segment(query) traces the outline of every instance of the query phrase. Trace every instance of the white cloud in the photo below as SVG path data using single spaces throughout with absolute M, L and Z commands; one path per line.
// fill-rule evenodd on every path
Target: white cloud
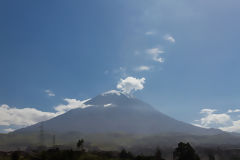
M 152 60 L 158 61 L 156 62 L 163 63 L 164 62 L 164 58 L 160 57 L 159 58 L 155 58 Z
M 150 56 L 151 55 L 153 60 L 157 62 L 162 63 L 164 62 L 164 59 L 161 57 L 158 56 L 163 53 L 164 53 L 164 51 L 159 49 L 160 48 L 154 48 L 150 49 L 147 49 L 146 53 L 147 52 Z
M 134 70 L 138 72 L 144 71 L 148 71 L 152 68 L 148 66 L 146 66 L 142 65 L 144 66 L 139 66 L 134 69 Z
M 233 132 L 240 132 L 240 120 L 235 120 L 237 121 L 232 121 L 232 125 L 223 127 L 218 128 L 224 131 Z
M 172 36 L 168 34 L 163 37 L 166 41 L 172 42 L 170 43 L 175 43 L 176 41 L 173 36 Z
M 145 78 L 141 78 L 139 79 L 132 77 L 128 77 L 125 79 L 121 79 L 117 85 L 117 88 L 121 90 L 124 93 L 129 94 L 133 92 L 138 90 L 142 90 L 144 88 L 143 84 L 145 83 Z
M 145 35 L 149 36 L 157 34 L 156 33 L 156 31 L 147 31 L 146 33 L 145 31 Z
M 158 56 L 160 54 L 165 52 L 163 51 L 158 48 L 151 48 L 153 49 L 148 49 L 147 52 L 149 54 Z
M 240 112 L 240 109 L 236 109 L 234 110 L 230 109 L 229 108 L 228 113 L 235 113 Z
M 195 120 L 196 124 L 195 122 L 193 125 L 206 128 L 216 128 L 220 129 L 224 131 L 233 132 L 240 132 L 240 121 L 238 117 L 238 116 L 235 115 L 230 113 L 239 113 L 240 111 L 239 109 L 235 109 L 235 110 L 230 109 L 226 112 L 228 113 L 216 113 L 216 110 L 214 109 L 203 109 L 199 112 L 204 116 L 199 120 Z
M 108 107 L 112 107 L 115 106 L 111 103 L 107 104 L 104 104 L 105 109 L 106 108 Z
M 203 126 L 208 126 L 212 124 L 225 124 L 230 121 L 230 116 L 226 114 L 210 114 L 208 115 L 204 118 L 201 119 L 201 122 Z
M 4 132 L 7 133 L 12 132 L 16 129 L 8 128 L 7 129 L 3 129 Z
M 217 110 L 213 109 L 203 109 L 199 112 L 202 114 L 207 113 L 205 114 L 209 114 L 208 115 L 213 113 Z
M 201 124 L 195 123 L 191 123 L 192 125 L 203 128 L 210 128 L 208 127 L 202 126 Z M 197 122 L 198 122 L 198 120 L 194 120 Z
M 56 114 L 54 113 L 49 112 L 45 112 L 38 110 L 34 108 L 23 108 L 19 109 L 14 107 L 9 107 L 8 105 L 4 104 L 0 106 L 0 125 L 7 126 L 13 125 L 22 126 L 26 126 L 34 124 L 38 122 L 52 118 L 56 116 Z
M 50 97 L 55 96 L 55 95 L 51 90 L 47 89 L 46 91 L 45 89 L 45 93 Z
M 109 95 L 109 94 L 112 95 L 116 95 L 120 96 L 121 94 L 121 92 L 119 91 L 114 90 L 110 90 L 110 91 L 105 92 L 100 95 L 104 96 Z
M 86 102 L 90 100 L 90 99 L 85 100 L 81 101 L 76 99 L 72 99 L 66 98 L 63 100 L 68 103 L 66 104 L 61 104 L 53 108 L 57 111 L 58 116 L 60 114 L 62 114 L 72 109 L 81 108 L 85 108 L 90 106 L 85 104 L 84 103 Z
M 203 109 L 199 112 L 204 115 L 203 116 L 200 120 L 198 120 L 196 121 L 200 123 L 198 124 L 194 124 L 200 126 L 201 126 L 205 128 L 209 128 L 214 127 L 228 125 L 230 122 L 231 124 L 231 117 L 229 115 L 225 113 L 220 113 L 222 114 L 214 113 L 217 111 L 214 109 Z
M 53 118 L 66 112 L 72 109 L 79 108 L 85 108 L 90 106 L 88 105 L 83 104 L 89 100 L 90 99 L 81 101 L 76 99 L 71 99 L 67 98 L 63 100 L 68 103 L 66 104 L 61 104 L 55 107 L 54 108 L 56 112 L 46 112 L 38 110 L 34 108 L 21 108 L 9 107 L 8 105 L 4 104 L 0 106 L 0 126 L 14 126 L 14 128 L 20 128 L 35 124 L 39 122 L 47 120 Z M 12 128 L 6 128 L 8 129 L 3 129 L 3 132 L 9 132 L 13 131 Z

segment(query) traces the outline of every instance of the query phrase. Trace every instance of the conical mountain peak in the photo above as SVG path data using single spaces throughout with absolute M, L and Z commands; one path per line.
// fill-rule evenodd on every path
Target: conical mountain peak
M 209 135 L 219 133 L 219 131 L 205 129 L 194 126 L 193 125 L 178 121 L 160 112 L 150 105 L 136 98 L 130 97 L 126 95 L 119 91 L 112 90 L 103 93 L 89 100 L 84 104 L 92 106 L 85 109 L 77 108 L 63 114 L 52 119 L 48 120 L 44 122 L 45 128 L 47 131 L 56 133 L 61 132 L 61 133 L 76 132 L 96 134 L 99 133 L 121 133 L 148 134 L 177 133 L 201 135 Z M 37 124 L 21 130 L 23 131 L 35 131 L 39 129 Z
M 144 102 L 141 102 L 136 98 L 130 95 L 124 93 L 120 91 L 115 90 L 112 90 L 105 92 L 93 98 L 85 103 L 85 104 L 89 105 L 98 106 L 109 106 L 107 105 L 111 104 L 115 106 L 118 106 L 123 107 L 136 105 L 140 106 L 142 106 L 138 104 Z

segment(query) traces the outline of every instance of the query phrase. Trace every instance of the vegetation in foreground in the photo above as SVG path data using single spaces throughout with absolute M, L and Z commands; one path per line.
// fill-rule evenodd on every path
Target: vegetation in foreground
M 84 141 L 85 140 L 81 139 L 77 141 L 75 149 L 60 149 L 56 146 L 51 148 L 39 147 L 38 149 L 34 149 L 23 151 L 0 152 L 0 160 L 240 160 L 240 155 L 239 150 L 232 152 L 236 154 L 229 153 L 234 150 L 228 151 L 222 151 L 218 150 L 217 152 L 212 150 L 204 150 L 205 155 L 204 157 L 200 151 L 200 155 L 196 152 L 194 148 L 188 143 L 179 142 L 176 148 L 170 153 L 166 154 L 165 153 L 163 157 L 162 151 L 157 147 L 154 154 L 147 155 L 142 153 L 134 154 L 131 152 L 124 149 L 120 151 L 103 151 L 97 150 L 93 151 L 89 151 L 87 147 L 84 146 Z
M 0 156 L 0 160 L 165 160 L 162 156 L 162 155 L 161 149 L 157 148 L 154 155 L 135 155 L 130 152 L 123 149 L 119 152 L 94 151 L 87 151 L 84 147 L 84 139 L 83 141 L 82 139 L 78 141 L 76 146 L 78 150 L 61 150 L 57 148 L 51 148 L 47 150 L 41 150 L 41 149 L 33 151 L 28 151 L 24 152 L 22 151 L 6 152 L 2 152 Z M 177 147 L 174 151 L 172 156 L 173 160 L 200 160 L 199 156 L 191 146 L 189 143 L 184 143 L 180 142 Z M 210 156 L 209 160 L 215 160 L 214 156 Z

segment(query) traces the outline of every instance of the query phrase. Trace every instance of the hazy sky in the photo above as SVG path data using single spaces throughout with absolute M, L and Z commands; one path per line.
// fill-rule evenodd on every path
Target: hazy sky
M 0 120 L 0 132 L 7 132 L 23 126 L 32 124 L 44 119 L 54 117 L 60 111 L 55 109 L 60 105 L 71 108 L 77 108 L 86 98 L 91 98 L 107 90 L 118 89 L 128 92 L 130 90 L 115 86 L 130 80 L 138 91 L 132 93 L 137 97 L 149 103 L 162 112 L 179 120 L 200 125 L 204 127 L 222 127 L 229 131 L 240 131 L 240 114 L 240 62 L 240 46 L 239 42 L 240 32 L 240 1 L 234 0 L 181 0 L 63 0 L 43 0 L 39 1 L 27 0 L 1 0 L 0 5 Z

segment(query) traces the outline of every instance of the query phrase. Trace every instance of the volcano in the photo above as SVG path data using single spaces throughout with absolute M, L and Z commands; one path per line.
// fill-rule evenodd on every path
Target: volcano
M 61 115 L 49 120 L 15 131 L 18 132 L 27 132 L 38 131 L 41 124 L 45 125 L 44 126 L 44 130 L 48 132 L 55 133 L 59 133 L 78 132 L 88 134 L 120 133 L 129 134 L 136 134 L 151 135 L 162 134 L 175 133 L 180 134 L 203 135 L 214 135 L 224 133 L 220 130 L 216 129 L 208 129 L 202 128 L 176 120 L 160 112 L 150 105 L 132 96 L 124 94 L 118 91 L 113 90 L 101 94 L 89 100 L 84 104 L 89 107 L 73 109 Z

